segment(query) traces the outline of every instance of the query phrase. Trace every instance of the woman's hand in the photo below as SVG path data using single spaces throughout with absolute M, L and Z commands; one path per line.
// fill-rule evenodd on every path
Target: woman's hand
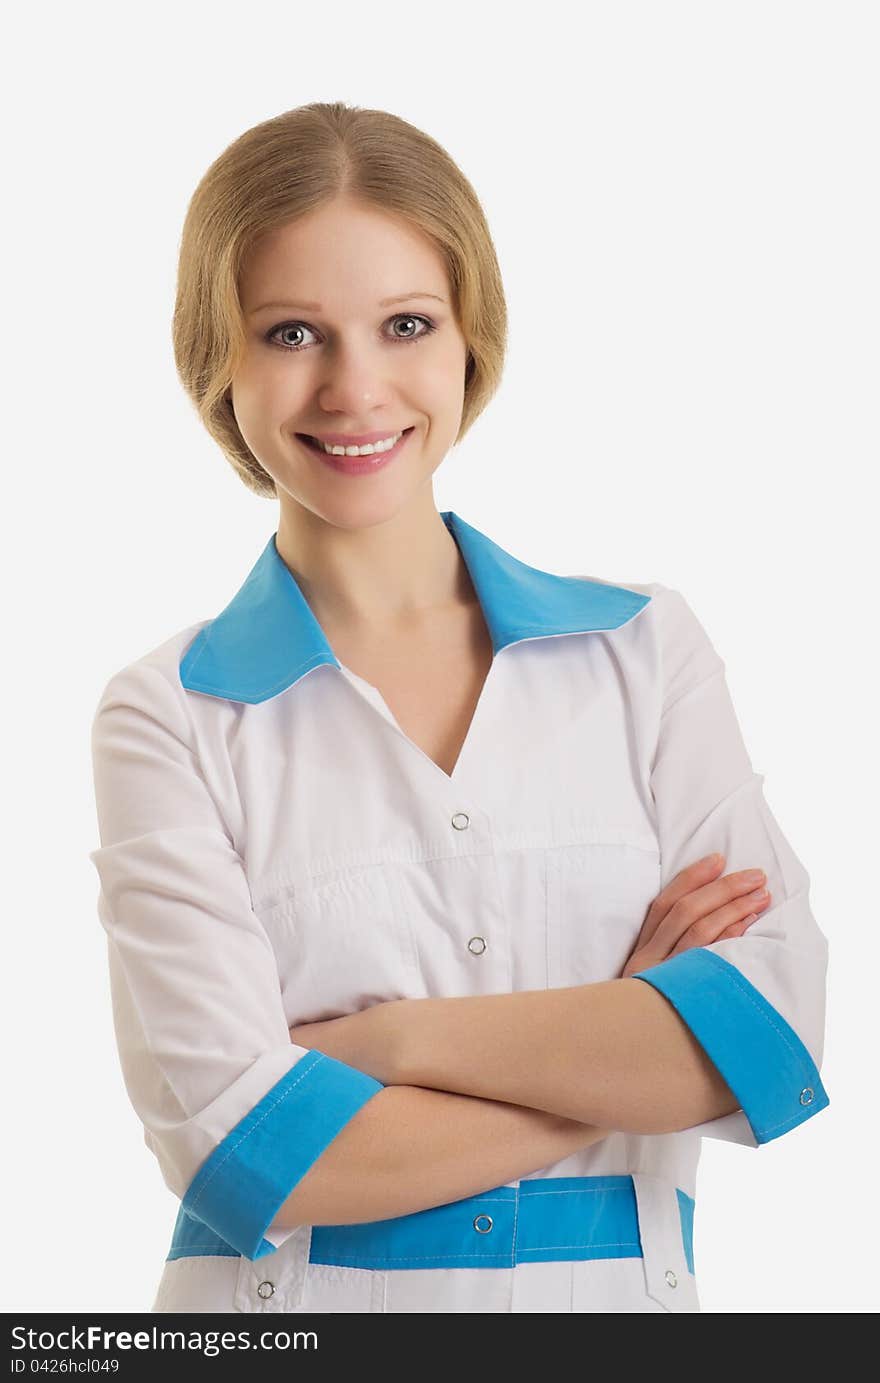
M 291 1041 L 297 1045 L 315 1049 L 368 1074 L 386 1085 L 399 1083 L 399 1060 L 405 1038 L 404 1019 L 408 1009 L 408 1001 L 404 999 L 377 1003 L 363 1010 L 333 1019 L 291 1026 L 289 1030 Z
M 747 878 L 748 870 L 717 878 L 725 856 L 708 856 L 678 873 L 652 903 L 635 946 L 619 978 L 625 978 L 690 948 L 704 946 L 719 940 L 740 936 L 769 904 L 770 894 L 758 895 L 766 880 L 761 870 L 762 881 Z
M 770 903 L 770 895 L 756 896 L 760 883 L 747 877 L 747 870 L 718 878 L 725 857 L 707 857 L 677 874 L 651 904 L 635 945 L 619 977 L 626 978 L 683 951 L 742 934 Z M 307 1048 L 313 1048 L 366 1073 L 386 1085 L 411 1083 L 407 1076 L 407 1050 L 419 1031 L 415 1025 L 429 999 L 413 1000 L 401 999 L 377 1003 L 360 1011 L 329 1020 L 292 1026 L 289 1030 L 292 1043 Z

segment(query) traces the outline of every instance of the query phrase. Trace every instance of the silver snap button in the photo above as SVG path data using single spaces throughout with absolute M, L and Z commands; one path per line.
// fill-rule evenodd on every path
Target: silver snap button
M 469 951 L 475 955 L 481 955 L 486 949 L 487 944 L 484 938 L 477 936 L 470 938 L 467 944 Z
M 490 1232 L 493 1226 L 493 1222 L 492 1217 L 487 1214 L 481 1214 L 474 1218 L 473 1224 L 475 1229 L 478 1233 L 486 1233 Z
M 814 1096 L 813 1088 L 807 1087 L 800 1092 L 800 1103 L 805 1106 L 812 1103 Z
M 665 1279 L 667 1283 L 671 1288 L 675 1288 L 677 1285 L 677 1277 L 673 1270 L 666 1270 L 665 1275 Z
M 455 829 L 460 830 L 464 830 L 468 828 L 469 822 L 469 817 L 467 813 L 459 812 L 452 817 L 452 824 Z
M 265 1299 L 270 1297 L 274 1294 L 275 1290 L 274 1284 L 270 1281 L 267 1280 L 260 1283 L 257 1288 L 257 1292 L 260 1297 Z

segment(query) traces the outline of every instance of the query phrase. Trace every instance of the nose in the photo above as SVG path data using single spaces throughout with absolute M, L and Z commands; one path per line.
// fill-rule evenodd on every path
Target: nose
M 326 357 L 326 373 L 318 388 L 318 399 L 322 408 L 327 412 L 344 414 L 351 419 L 365 421 L 367 411 L 387 405 L 392 399 L 388 358 L 362 345 L 341 348 L 335 353 Z

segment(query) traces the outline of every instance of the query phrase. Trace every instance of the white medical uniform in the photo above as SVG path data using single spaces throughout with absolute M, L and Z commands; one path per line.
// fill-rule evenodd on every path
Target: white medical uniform
M 555 575 L 524 564 L 449 510 L 442 516 L 466 563 L 494 643 L 493 661 L 456 766 L 448 775 L 403 732 L 378 690 L 339 661 L 271 537 L 238 593 L 216 618 L 192 625 L 109 678 L 94 718 L 92 740 L 100 845 L 90 856 L 99 874 L 98 913 L 107 938 L 115 1030 L 126 1087 L 166 1183 L 179 1201 L 153 1312 L 699 1312 L 693 1257 L 695 1179 L 703 1135 L 756 1147 L 794 1129 L 829 1104 L 821 1079 L 828 943 L 810 912 L 808 875 L 771 814 L 739 730 L 720 658 L 682 594 L 657 582 L 623 588 L 598 578 Z M 726 854 L 725 872 L 764 868 L 772 902 L 744 936 L 685 951 L 639 973 L 673 1004 L 740 1101 L 735 1113 L 668 1135 L 616 1133 L 534 1174 L 416 1214 L 361 1224 L 279 1226 L 275 1216 L 296 1183 L 382 1083 L 344 1062 L 290 1042 L 289 1026 L 341 1016 L 390 999 L 529 991 L 618 978 L 654 897 L 679 870 L 716 850 Z

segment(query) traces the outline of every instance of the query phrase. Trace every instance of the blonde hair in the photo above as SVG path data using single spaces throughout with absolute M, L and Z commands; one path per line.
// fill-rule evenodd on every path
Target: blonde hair
M 492 398 L 500 383 L 507 342 L 507 312 L 500 271 L 486 219 L 471 184 L 445 150 L 429 136 L 395 114 L 336 103 L 314 103 L 287 111 L 246 131 L 221 153 L 204 174 L 190 201 L 182 230 L 172 334 L 175 363 L 183 386 L 208 431 L 245 484 L 260 496 L 277 497 L 276 484 L 245 443 L 235 419 L 228 390 L 246 350 L 246 330 L 238 292 L 241 270 L 257 238 L 343 195 L 403 218 L 431 239 L 446 261 L 455 314 L 468 348 L 462 417 L 457 444 Z

